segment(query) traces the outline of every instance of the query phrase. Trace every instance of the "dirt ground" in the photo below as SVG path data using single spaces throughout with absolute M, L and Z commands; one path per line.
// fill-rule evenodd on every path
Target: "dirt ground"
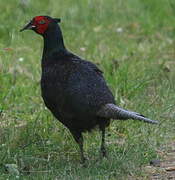
M 159 150 L 156 152 L 160 155 L 160 159 L 154 160 L 153 159 L 150 163 L 150 166 L 146 166 L 145 169 L 146 173 L 148 174 L 147 179 L 152 180 L 175 180 L 175 142 L 173 142 L 169 144 L 165 146 L 165 147 L 161 149 L 163 150 Z
M 175 180 L 175 141 L 173 142 L 168 144 L 164 146 L 161 150 L 157 150 L 158 155 L 159 153 L 160 158 L 158 159 L 153 159 L 150 163 L 150 165 L 143 167 L 143 171 L 145 172 L 145 176 L 143 177 L 129 177 L 128 180 Z

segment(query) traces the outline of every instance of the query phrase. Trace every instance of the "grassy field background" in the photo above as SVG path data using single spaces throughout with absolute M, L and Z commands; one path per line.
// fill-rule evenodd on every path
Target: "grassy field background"
M 1 12 L 0 23 L 0 179 L 69 179 L 89 179 L 100 180 L 127 179 L 138 176 L 143 178 L 145 174 L 141 167 L 148 164 L 151 159 L 158 158 L 157 150 L 170 141 L 175 140 L 175 112 L 174 108 L 175 102 L 175 31 L 175 0 L 169 0 L 94 0 L 79 0 L 75 1 L 47 0 L 40 1 L 28 0 L 8 0 L 0 2 Z M 68 49 L 81 56 L 96 63 L 104 72 L 105 77 L 115 96 L 118 105 L 136 111 L 161 122 L 158 126 L 130 120 L 125 122 L 113 121 L 108 129 L 107 139 L 108 159 L 101 159 L 99 155 L 99 145 L 100 136 L 98 131 L 85 135 L 85 153 L 88 159 L 87 167 L 83 168 L 80 163 L 78 148 L 67 129 L 60 124 L 45 107 L 40 95 L 40 62 L 43 44 L 42 38 L 31 31 L 20 33 L 19 29 L 32 18 L 37 15 L 47 15 L 62 18 L 61 25 L 66 45 Z M 9 169 L 13 172 L 6 171 L 4 166 L 8 164 L 15 166 Z

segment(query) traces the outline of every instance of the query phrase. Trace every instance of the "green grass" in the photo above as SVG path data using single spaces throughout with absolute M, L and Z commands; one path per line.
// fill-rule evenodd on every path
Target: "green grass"
M 60 1 L 48 0 L 39 1 L 29 0 L 24 4 L 19 0 L 0 1 L 1 10 L 0 23 L 0 179 L 15 179 L 16 175 L 5 171 L 4 166 L 8 164 L 16 164 L 20 173 L 19 178 L 24 179 L 100 179 L 126 179 L 130 176 L 143 176 L 145 172 L 140 169 L 152 159 L 158 157 L 156 151 L 163 144 L 174 139 L 175 125 L 174 121 L 175 87 L 175 76 L 174 65 L 175 53 L 174 49 L 175 41 L 175 2 L 171 0 L 107 0 Z M 97 130 L 90 134 L 85 134 L 85 153 L 88 159 L 86 168 L 82 167 L 79 161 L 78 148 L 67 129 L 60 124 L 45 107 L 40 95 L 40 62 L 42 50 L 42 38 L 30 31 L 23 33 L 19 33 L 19 29 L 35 15 L 48 15 L 62 18 L 61 26 L 67 48 L 79 55 L 98 64 L 104 72 L 105 77 L 115 96 L 118 105 L 144 114 L 153 119 L 161 121 L 160 125 L 155 126 L 135 121 L 115 121 L 111 123 L 106 140 L 108 149 L 108 159 L 101 159 L 99 155 L 99 144 L 100 136 Z

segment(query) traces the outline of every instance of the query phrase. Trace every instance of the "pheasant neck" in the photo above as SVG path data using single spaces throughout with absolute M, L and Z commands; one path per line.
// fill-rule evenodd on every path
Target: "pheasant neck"
M 65 50 L 65 49 L 62 33 L 60 28 L 58 24 L 57 24 L 52 28 L 48 29 L 46 33 L 43 35 L 44 41 L 43 57 L 48 55 L 54 51 L 58 51 L 59 52 L 61 50 Z

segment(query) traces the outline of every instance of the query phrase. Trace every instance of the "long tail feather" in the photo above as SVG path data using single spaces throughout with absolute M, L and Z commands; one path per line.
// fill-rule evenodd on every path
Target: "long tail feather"
M 158 121 L 152 120 L 148 118 L 147 118 L 140 114 L 136 112 L 134 112 L 127 110 L 121 108 L 113 104 L 107 104 L 101 108 L 97 113 L 98 116 L 106 118 L 126 120 L 129 119 L 144 121 L 145 122 L 154 124 L 158 124 Z

